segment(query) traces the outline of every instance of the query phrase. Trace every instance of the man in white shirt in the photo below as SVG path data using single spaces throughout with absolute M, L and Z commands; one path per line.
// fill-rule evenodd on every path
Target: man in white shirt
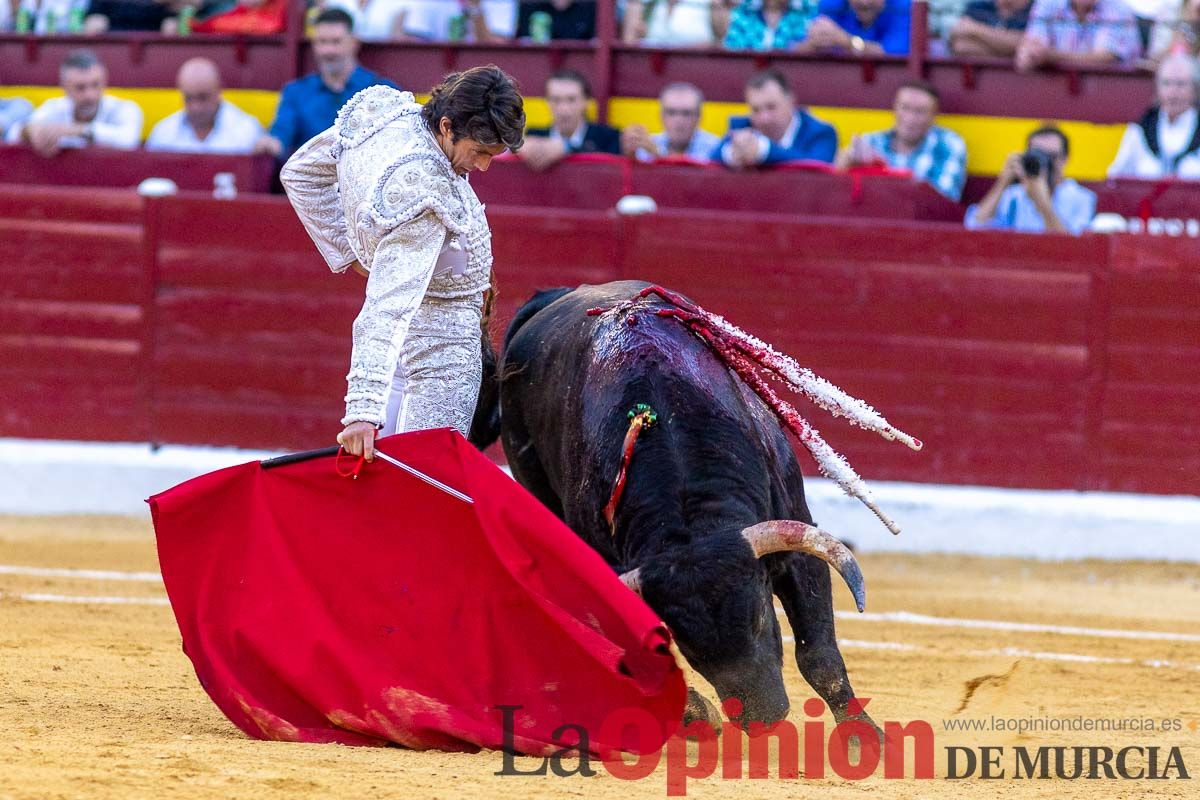
M 66 96 L 48 99 L 33 113 L 25 124 L 13 127 L 7 135 L 8 143 L 26 143 L 42 156 L 51 157 L 64 149 L 85 147 L 92 145 L 121 149 L 136 149 L 140 143 L 143 115 L 139 106 L 132 101 L 119 99 L 106 94 L 107 70 L 92 50 L 81 49 L 70 52 L 60 67 L 60 82 Z
M 1108 171 L 1108 177 L 1155 179 L 1172 176 L 1188 179 L 1200 179 L 1200 127 L 1196 103 L 1200 97 L 1200 63 L 1184 53 L 1166 58 L 1159 67 L 1156 77 L 1156 104 L 1138 121 L 1127 126 L 1116 157 Z
M 177 73 L 177 86 L 183 98 L 185 108 L 168 116 L 155 126 L 146 142 L 146 150 L 232 154 L 250 154 L 263 131 L 261 124 L 253 117 L 222 98 L 220 74 L 216 64 L 209 59 L 197 57 L 189 60 L 182 65 Z

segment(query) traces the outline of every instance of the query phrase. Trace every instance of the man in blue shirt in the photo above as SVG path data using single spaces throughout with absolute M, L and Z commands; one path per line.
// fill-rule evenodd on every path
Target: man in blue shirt
M 746 86 L 745 97 L 751 113 L 748 117 L 731 117 L 729 131 L 713 152 L 711 158 L 735 169 L 743 169 L 792 161 L 812 160 L 831 163 L 837 150 L 837 135 L 833 127 L 817 119 L 796 105 L 794 96 L 784 75 L 776 69 L 769 68 L 751 77 Z
M 1069 151 L 1068 139 L 1058 127 L 1047 126 L 1036 129 L 1027 139 L 1027 151 L 1032 154 L 1039 153 L 1049 162 L 1049 170 L 1039 167 L 1033 175 L 1023 163 L 1025 153 L 1010 154 L 996 181 L 982 201 L 969 207 L 964 222 L 968 229 L 992 229 L 1028 232 L 1063 232 L 1078 235 L 1088 227 L 1095 212 L 1097 195 L 1072 180 L 1062 178 L 1063 170 Z
M 275 119 L 268 134 L 263 136 L 256 145 L 255 153 L 267 153 L 284 161 L 304 143 L 333 125 L 338 111 L 354 94 L 372 85 L 381 84 L 397 88 L 392 82 L 358 65 L 356 58 L 359 44 L 353 35 L 353 22 L 349 14 L 340 9 L 330 9 L 321 13 L 315 20 L 312 46 L 318 72 L 292 81 L 283 87 Z
M 817 18 L 809 25 L 807 38 L 795 48 L 801 52 L 840 52 L 852 55 L 905 55 L 909 52 L 911 0 L 820 0 Z

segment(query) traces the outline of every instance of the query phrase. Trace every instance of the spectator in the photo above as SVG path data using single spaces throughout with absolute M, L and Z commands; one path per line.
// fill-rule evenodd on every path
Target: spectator
M 837 135 L 833 127 L 813 117 L 805 110 L 796 106 L 795 98 L 784 76 L 777 70 L 770 68 L 751 77 L 745 88 L 746 103 L 750 106 L 750 117 L 731 117 L 728 130 L 711 157 L 734 169 L 804 160 L 832 162 L 837 148 Z
M 484 29 L 487 33 L 481 38 L 475 25 L 467 25 L 465 40 L 475 39 L 501 41 L 512 38 L 516 14 L 516 0 L 416 0 L 330 0 L 324 7 L 342 9 L 352 17 L 354 30 L 360 40 L 369 41 L 397 40 L 402 41 L 450 40 L 451 19 L 462 14 L 471 21 L 477 16 L 486 21 Z
M 1135 18 L 1121 0 L 1035 0 L 1030 15 L 1030 21 L 1016 54 L 1015 64 L 1018 70 L 1027 71 L 1044 66 L 1081 67 L 1096 66 L 1132 61 L 1139 56 L 1141 47 Z
M 531 37 L 531 17 L 536 13 L 546 13 L 550 19 L 550 39 L 587 40 L 595 38 L 596 3 L 591 0 L 519 0 L 515 36 L 519 39 L 527 39 Z
M 185 108 L 168 116 L 155 126 L 145 144 L 147 150 L 236 154 L 249 154 L 263 134 L 262 127 L 256 119 L 222 98 L 220 76 L 217 66 L 207 58 L 193 58 L 182 64 L 177 75 L 177 86 L 183 98 Z
M 1157 21 L 1152 28 L 1148 50 L 1148 56 L 1154 60 L 1159 60 L 1170 54 L 1183 53 L 1195 56 L 1200 52 L 1200 0 L 1182 0 L 1182 4 L 1167 19 Z
M 762 50 L 777 49 L 792 49 L 804 40 L 816 12 L 815 0 L 745 0 L 733 12 L 724 43 L 725 48 Z
M 92 145 L 123 149 L 136 149 L 140 141 L 143 119 L 141 108 L 132 101 L 118 99 L 106 93 L 107 70 L 92 50 L 80 49 L 69 53 L 60 66 L 60 82 L 66 96 L 48 99 L 30 116 L 24 125 L 13 126 L 6 136 L 10 143 L 26 143 L 42 156 L 50 157 L 65 149 L 80 148 Z
M 74 0 L 43 0 L 39 3 L 31 3 L 27 0 L 23 0 L 5 11 L 12 18 L 6 30 L 14 29 L 17 16 L 21 7 L 26 7 L 30 12 L 33 32 L 39 34 L 47 34 L 61 32 L 67 32 L 71 8 L 74 4 Z M 6 4 L 10 0 L 0 0 L 0 5 Z
M 714 43 L 723 43 L 727 37 L 734 10 L 740 5 L 741 0 L 711 0 L 712 4 L 711 13 L 711 19 Z
M 237 4 L 232 9 L 215 14 L 192 24 L 192 31 L 199 33 L 271 34 L 282 33 L 286 23 L 287 4 L 286 0 L 237 0 Z
M 928 26 L 930 37 L 930 55 L 945 55 L 945 51 L 937 52 L 935 46 L 940 43 L 944 45 L 949 39 L 954 26 L 963 15 L 967 4 L 967 0 L 928 0 Z
M 532 128 L 527 131 L 526 142 L 517 155 L 532 169 L 540 171 L 548 168 L 573 153 L 600 153 L 619 154 L 621 150 L 621 137 L 619 131 L 606 125 L 588 122 L 586 116 L 588 101 L 592 98 L 590 86 L 586 78 L 574 70 L 565 69 L 554 72 L 547 81 L 545 90 L 552 117 L 552 125 L 546 128 Z
M 19 125 L 30 116 L 33 111 L 33 106 L 27 99 L 20 97 L 0 98 L 0 142 L 4 141 L 8 131 Z M 1 4 L 7 0 L 0 0 Z
M 1140 120 L 1127 126 L 1116 157 L 1108 171 L 1108 176 L 1152 179 L 1173 176 L 1190 179 L 1200 179 L 1200 127 L 1198 123 L 1197 101 L 1200 90 L 1200 64 L 1191 56 L 1180 54 L 1167 57 L 1159 67 L 1156 76 L 1156 105 L 1151 107 Z
M 1031 0 L 974 0 L 967 7 L 965 12 L 952 29 L 950 35 L 950 47 L 955 56 L 984 56 L 1013 57 L 1016 53 L 1029 22 Z
M 678 82 L 667 85 L 660 94 L 660 111 L 664 132 L 650 136 L 643 126 L 637 125 L 629 126 L 622 131 L 622 151 L 644 161 L 650 161 L 662 157 L 685 157 L 696 161 L 707 162 L 720 142 L 720 138 L 698 127 L 704 98 L 700 89 L 689 83 Z
M 853 137 L 851 143 L 838 154 L 836 165 L 842 168 L 883 163 L 894 168 L 911 170 L 914 179 L 927 182 L 937 191 L 956 203 L 960 200 L 966 174 L 966 147 L 960 136 L 953 131 L 934 125 L 940 99 L 935 88 L 925 81 L 913 80 L 902 85 L 897 92 L 894 103 L 895 123 L 892 129 Z
M 408 14 L 414 4 L 413 0 L 327 0 L 321 4 L 323 10 L 339 9 L 345 12 L 351 19 L 351 25 L 357 39 L 361 41 L 377 41 L 400 40 L 408 38 L 406 31 Z
M 270 154 L 278 158 L 285 158 L 314 136 L 332 126 L 338 111 L 347 100 L 359 91 L 371 85 L 382 84 L 396 88 L 392 82 L 365 69 L 357 63 L 358 41 L 354 38 L 351 17 L 341 9 L 328 9 L 315 19 L 312 46 L 318 72 L 292 81 L 283 87 L 275 119 L 268 134 L 261 138 L 255 148 L 255 152 Z
M 820 0 L 817 18 L 810 24 L 807 39 L 797 50 L 814 52 L 838 51 L 854 55 L 903 55 L 908 53 L 910 33 L 910 0 Z
M 712 46 L 717 40 L 714 35 L 714 14 L 718 12 L 717 5 L 711 0 L 630 0 L 626 3 L 622 28 L 622 38 L 625 43 L 673 47 Z
M 981 202 L 968 208 L 965 219 L 966 227 L 972 229 L 994 229 L 1027 232 L 1067 232 L 1077 235 L 1086 229 L 1095 213 L 1096 195 L 1073 180 L 1063 178 L 1063 169 L 1069 153 L 1069 142 L 1061 130 L 1053 126 L 1043 126 L 1032 132 L 1027 139 L 1027 153 L 1014 153 L 1009 155 L 996 181 Z M 1033 156 L 1039 163 L 1036 174 L 1030 174 L 1023 163 L 1026 155 Z
M 128 31 L 161 31 L 167 19 L 178 12 L 178 8 L 184 4 L 180 0 L 92 0 L 87 4 L 87 15 L 84 25 L 84 33 L 95 34 L 111 31 L 117 32 Z M 69 14 L 70 7 L 74 4 L 73 0 L 66 0 L 65 7 L 59 14 Z M 60 24 L 65 24 L 67 17 L 59 16 Z
M 460 0 L 459 11 L 443 14 L 444 22 L 438 28 L 442 32 L 438 38 L 449 38 L 449 20 L 460 12 L 466 19 L 465 39 L 481 42 L 509 42 L 514 37 L 517 12 L 517 0 Z

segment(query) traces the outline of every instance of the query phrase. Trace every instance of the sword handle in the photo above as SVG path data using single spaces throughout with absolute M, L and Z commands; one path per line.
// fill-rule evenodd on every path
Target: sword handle
M 261 461 L 259 466 L 264 469 L 270 469 L 296 463 L 323 457 L 334 456 L 339 452 L 340 446 L 335 446 L 288 454 Z

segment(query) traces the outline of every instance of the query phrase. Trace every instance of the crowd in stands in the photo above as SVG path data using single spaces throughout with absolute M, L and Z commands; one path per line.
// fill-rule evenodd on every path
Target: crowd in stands
M 785 75 L 770 67 L 748 78 L 743 94 L 750 115 L 732 117 L 722 138 L 699 128 L 704 96 L 692 83 L 669 82 L 660 95 L 661 134 L 635 124 L 620 130 L 587 119 L 591 89 L 585 76 L 565 68 L 553 73 L 543 89 L 552 117 L 550 126 L 530 129 L 518 156 L 531 170 L 543 170 L 576 153 L 605 153 L 646 162 L 669 159 L 718 164 L 738 171 L 791 162 L 820 162 L 841 169 L 904 170 L 954 202 L 962 200 L 968 151 L 961 136 L 937 124 L 940 97 L 935 87 L 921 79 L 904 83 L 895 94 L 892 126 L 839 143 L 836 130 L 800 105 Z M 181 65 L 176 82 L 184 108 L 155 125 L 144 145 L 147 150 L 270 155 L 282 162 L 303 143 L 330 126 L 343 103 L 366 86 L 395 83 L 360 66 L 355 21 L 370 27 L 372 0 L 345 9 L 333 1 L 309 22 L 316 72 L 284 85 L 275 118 L 269 129 L 223 98 L 219 68 L 207 58 L 192 58 Z M 836 47 L 851 52 L 890 52 L 907 42 L 907 0 L 757 0 L 743 3 L 630 0 L 624 5 L 626 37 L 644 39 L 680 21 L 680 29 L 700 29 L 700 19 L 716 25 L 719 9 L 727 12 L 724 39 L 748 48 L 789 39 L 790 48 Z M 1135 27 L 1091 28 L 1070 15 L 1086 5 L 1098 20 L 1133 18 L 1120 0 L 1034 0 L 1032 7 L 1017 0 L 972 0 L 948 27 L 950 46 L 978 53 L 1010 52 L 1030 67 L 1069 58 L 1080 64 L 1133 57 L 1140 50 Z M 0 99 L 0 137 L 9 144 L 23 144 L 49 158 L 65 149 L 93 146 L 127 149 L 140 147 L 144 113 L 135 102 L 109 95 L 105 66 L 90 49 L 78 49 L 66 56 L 59 69 L 62 94 L 36 108 L 21 98 Z M 1096 195 L 1063 174 L 1071 143 L 1061 129 L 1046 125 L 1030 134 L 1024 150 L 1010 154 L 990 191 L 964 216 L 967 227 L 1080 233 L 1095 212 Z M 1187 47 L 1168 46 L 1157 66 L 1154 101 L 1144 116 L 1128 126 L 1108 175 L 1116 177 L 1200 179 L 1200 69 L 1189 38 Z M 513 30 L 519 35 L 530 25 L 545 27 L 547 20 L 525 13 L 550 14 L 550 35 L 586 35 L 595 8 L 570 0 L 518 4 Z M 481 37 L 501 35 L 491 20 L 511 3 L 493 0 L 454 0 L 451 6 L 470 13 L 471 30 Z M 1181 35 L 1177 25 L 1169 33 L 1150 31 L 1168 43 Z M 404 15 L 402 29 L 433 19 Z M 1060 15 L 1063 25 L 1039 17 L 1039 10 Z M 244 13 L 270 5 L 240 1 Z M 1200 0 L 1187 0 L 1181 13 L 1194 13 Z
M 1020 70 L 1048 65 L 1086 65 L 1156 63 L 1168 54 L 1200 51 L 1200 0 L 929 0 L 930 52 L 934 55 L 983 56 L 1013 59 Z M 615 0 L 617 32 L 623 43 L 670 47 L 720 47 L 739 50 L 784 50 L 852 56 L 904 55 L 909 51 L 912 0 Z M 596 36 L 597 0 L 311 0 L 310 18 L 335 7 L 350 15 L 359 38 L 368 41 L 456 40 L 502 42 L 517 40 L 589 40 Z M 107 31 L 159 31 L 178 34 L 228 33 L 271 34 L 284 31 L 289 0 L 0 0 L 0 31 L 99 33 Z

